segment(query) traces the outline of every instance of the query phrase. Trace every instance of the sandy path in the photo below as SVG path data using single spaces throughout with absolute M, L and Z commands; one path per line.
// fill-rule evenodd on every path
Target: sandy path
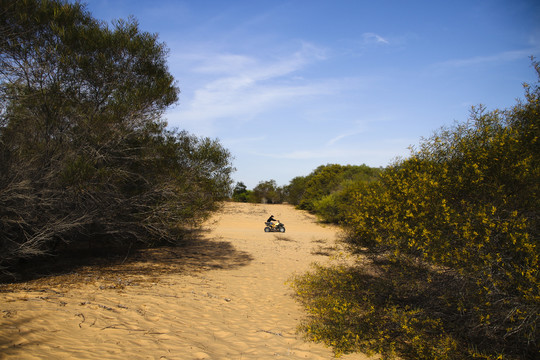
M 228 203 L 222 211 L 209 221 L 202 240 L 184 249 L 159 249 L 146 252 L 131 263 L 103 269 L 78 269 L 73 273 L 0 288 L 0 359 L 216 359 L 332 359 L 332 352 L 322 345 L 304 342 L 295 330 L 304 313 L 291 296 L 291 289 L 285 283 L 292 274 L 308 270 L 310 262 L 328 262 L 328 257 L 316 253 L 334 245 L 336 229 L 316 224 L 313 217 L 286 205 L 257 205 Z M 283 221 L 288 229 L 285 234 L 263 232 L 263 221 L 271 214 Z M 368 359 L 360 354 L 351 354 L 341 359 Z

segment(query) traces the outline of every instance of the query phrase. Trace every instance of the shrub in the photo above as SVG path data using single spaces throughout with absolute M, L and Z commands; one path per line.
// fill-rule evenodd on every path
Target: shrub
M 309 317 L 300 325 L 300 329 L 310 341 L 322 342 L 333 348 L 336 355 L 357 351 L 370 355 L 379 354 L 385 359 L 393 358 L 434 360 L 439 359 L 467 359 L 479 354 L 477 350 L 469 349 L 466 344 L 453 337 L 443 316 L 432 312 L 445 308 L 439 303 L 443 302 L 434 290 L 448 289 L 444 284 L 445 277 L 435 278 L 427 271 L 395 264 L 374 262 L 368 266 L 354 267 L 339 265 L 327 267 L 315 265 L 313 270 L 303 275 L 293 278 L 292 283 L 298 298 L 308 311 Z M 435 282 L 442 286 L 433 287 Z
M 257 184 L 248 198 L 249 199 L 255 199 L 254 203 L 255 202 L 261 203 L 279 204 L 283 202 L 283 189 L 280 187 L 278 187 L 276 181 L 272 179 L 267 181 L 262 181 Z
M 217 141 L 167 129 L 161 117 L 166 108 L 176 101 L 178 92 L 165 61 L 167 50 L 154 35 L 140 31 L 135 20 L 119 21 L 111 28 L 92 18 L 80 3 L 71 4 L 58 0 L 30 0 L 26 1 L 1 1 L 0 24 L 0 156 L 0 271 L 21 260 L 52 252 L 55 248 L 77 244 L 148 244 L 163 240 L 175 241 L 180 229 L 198 223 L 230 192 L 230 154 Z
M 354 165 L 327 164 L 319 167 L 306 177 L 300 177 L 294 178 L 286 189 L 290 203 L 297 205 L 301 209 L 317 213 L 317 207 L 315 203 L 334 193 L 344 191 L 353 183 L 369 182 L 376 179 L 381 169 L 368 167 L 367 165 L 362 165 L 358 166 Z M 339 214 L 340 219 L 342 214 Z
M 319 199 L 313 201 L 313 212 L 318 216 L 321 221 L 328 223 L 342 224 L 347 219 L 347 215 L 351 212 L 351 207 L 352 201 L 358 191 L 363 188 L 368 184 L 378 179 L 374 177 L 370 177 L 366 179 L 343 180 L 335 191 Z
M 351 244 L 358 249 L 365 247 L 374 253 L 390 251 L 395 259 L 405 257 L 455 271 L 455 281 L 467 284 L 457 296 L 459 305 L 454 310 L 471 316 L 475 319 L 464 332 L 470 332 L 470 337 L 483 337 L 496 347 L 508 341 L 517 347 L 507 351 L 536 351 L 540 340 L 537 330 L 540 312 L 540 278 L 538 274 L 540 263 L 540 250 L 538 246 L 538 222 L 540 171 L 538 100 L 539 93 L 537 85 L 533 92 L 527 91 L 528 104 L 519 104 L 510 110 L 487 112 L 481 108 L 473 111 L 469 122 L 439 132 L 422 143 L 410 158 L 391 167 L 381 176 L 381 183 L 357 194 L 355 201 L 356 210 L 350 214 Z
M 481 107 L 472 111 L 469 121 L 438 132 L 422 142 L 409 158 L 395 163 L 383 172 L 379 181 L 359 186 L 353 193 L 346 220 L 349 235 L 347 241 L 353 251 L 367 255 L 373 262 L 357 269 L 319 269 L 296 281 L 297 291 L 314 317 L 303 328 L 314 339 L 320 339 L 335 347 L 337 352 L 366 348 L 390 357 L 395 354 L 405 358 L 431 358 L 533 359 L 539 354 L 540 335 L 537 329 L 540 316 L 540 252 L 538 235 L 540 170 L 540 86 L 525 85 L 527 101 L 508 110 L 487 112 Z M 534 66 L 540 78 L 540 66 L 533 60 Z M 345 303 L 347 307 L 347 316 L 340 312 Z M 339 311 L 327 310 L 334 303 Z M 329 198 L 319 205 L 333 204 Z

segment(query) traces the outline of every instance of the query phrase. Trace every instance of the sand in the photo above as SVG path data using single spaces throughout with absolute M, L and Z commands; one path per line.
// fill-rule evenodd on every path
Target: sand
M 292 296 L 292 290 L 286 282 L 294 275 L 308 270 L 312 262 L 327 263 L 336 250 L 337 228 L 318 224 L 313 216 L 287 205 L 274 205 L 226 203 L 223 209 L 207 222 L 197 241 L 180 248 L 162 248 L 133 253 L 114 266 L 73 268 L 66 274 L 50 276 L 23 283 L 0 285 L 0 359 L 280 359 L 332 359 L 332 351 L 323 345 L 304 341 L 296 329 L 306 314 Z M 285 223 L 286 233 L 263 233 L 264 222 L 270 214 Z M 364 354 L 348 354 L 341 359 L 369 359 Z

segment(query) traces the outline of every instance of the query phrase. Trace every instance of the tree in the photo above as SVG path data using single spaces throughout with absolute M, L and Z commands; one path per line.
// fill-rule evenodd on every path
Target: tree
M 257 202 L 267 203 L 274 204 L 281 203 L 283 200 L 283 192 L 281 188 L 277 186 L 276 180 L 270 180 L 268 181 L 260 181 L 257 185 L 253 190 L 254 195 Z
M 308 178 L 304 176 L 299 176 L 292 179 L 288 185 L 284 187 L 284 195 L 287 202 L 293 205 L 299 205 L 300 202 L 304 194 Z
M 233 190 L 233 193 L 232 197 L 233 201 L 240 202 L 254 202 L 253 196 L 254 198 L 254 196 L 252 191 L 247 189 L 246 185 L 242 182 L 238 182 Z
M 298 204 L 299 208 L 313 212 L 317 212 L 316 202 L 320 201 L 336 192 L 342 191 L 345 187 L 350 188 L 349 182 L 369 182 L 377 179 L 380 169 L 376 168 L 372 168 L 366 165 L 350 165 L 328 164 L 317 167 L 313 172 L 303 179 L 298 179 L 290 189 L 295 189 L 296 194 L 302 193 L 300 199 L 294 199 Z M 299 191 L 298 188 L 303 186 L 303 191 Z M 329 202 L 325 201 L 326 205 Z
M 200 222 L 230 191 L 232 169 L 229 152 L 214 140 L 196 137 L 182 131 L 168 130 L 162 116 L 167 107 L 177 101 L 178 90 L 166 64 L 167 49 L 156 35 L 140 31 L 135 19 L 115 21 L 112 28 L 92 18 L 81 3 L 72 4 L 59 0 L 41 0 L 9 1 L 1 0 L 0 16 L 0 148 L 0 270 L 20 258 L 26 258 L 50 252 L 52 248 L 82 241 L 125 244 L 135 242 L 148 244 L 158 240 L 174 240 L 180 227 Z

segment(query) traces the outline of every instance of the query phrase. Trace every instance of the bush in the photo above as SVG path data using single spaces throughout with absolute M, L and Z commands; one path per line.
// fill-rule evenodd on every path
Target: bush
M 288 185 L 284 187 L 285 200 L 289 203 L 296 206 L 299 205 L 305 191 L 307 179 L 308 178 L 303 176 L 299 176 L 292 179 Z
M 237 183 L 237 184 L 233 190 L 232 199 L 233 201 L 238 202 L 248 202 L 252 203 L 256 202 L 255 195 L 254 197 L 253 191 L 247 189 L 247 188 L 243 182 L 242 182 Z
M 285 189 L 288 199 L 291 204 L 295 204 L 298 208 L 316 213 L 317 211 L 315 203 L 322 200 L 325 197 L 334 193 L 342 191 L 349 186 L 350 183 L 368 182 L 376 180 L 381 169 L 375 168 L 371 168 L 366 165 L 362 165 L 358 166 L 354 165 L 327 164 L 319 167 L 306 177 L 295 177 Z
M 315 265 L 313 271 L 293 279 L 292 283 L 298 298 L 308 311 L 309 318 L 300 325 L 300 329 L 309 340 L 324 343 L 334 349 L 335 355 L 358 351 L 371 355 L 380 354 L 384 360 L 398 356 L 403 359 L 421 359 L 430 360 L 483 358 L 477 349 L 468 348 L 466 343 L 454 338 L 451 332 L 457 323 L 449 323 L 436 311 L 444 308 L 441 290 L 447 289 L 444 276 L 434 277 L 430 272 L 413 267 L 399 266 L 395 263 L 381 263 L 375 262 L 367 266 L 352 267 L 341 265 L 326 267 Z
M 378 181 L 360 186 L 353 194 L 346 221 L 349 234 L 347 241 L 353 251 L 368 255 L 373 261 L 369 267 L 342 271 L 353 278 L 343 278 L 336 269 L 320 269 L 297 282 L 298 289 L 312 295 L 301 297 L 308 307 L 322 308 L 333 301 L 351 303 L 358 298 L 355 307 L 342 323 L 339 313 L 318 311 L 310 326 L 304 328 L 309 334 L 315 323 L 338 321 L 327 336 L 317 327 L 317 336 L 341 351 L 366 347 L 390 357 L 393 353 L 405 358 L 434 358 L 533 359 L 539 352 L 540 337 L 537 329 L 540 316 L 540 252 L 538 235 L 540 170 L 539 83 L 534 86 L 526 86 L 526 101 L 509 110 L 486 112 L 484 108 L 473 109 L 469 121 L 438 132 L 422 142 L 409 158 L 396 163 L 385 170 Z M 318 305 L 308 296 L 317 296 L 324 286 L 325 278 L 334 279 L 337 285 L 323 294 L 323 305 Z M 342 337 L 348 339 L 345 346 L 337 340 Z M 536 70 L 540 79 L 540 66 L 533 61 Z M 386 325 L 391 330 L 374 333 Z M 345 295 L 342 287 L 352 289 Z M 377 292 L 384 294 L 383 299 L 379 299 Z
M 345 180 L 341 182 L 338 189 L 328 195 L 313 201 L 313 212 L 318 216 L 321 221 L 328 223 L 343 224 L 351 210 L 351 201 L 359 190 L 364 188 L 368 184 L 376 180 L 375 176 L 367 179 L 363 179 Z
M 113 30 L 92 18 L 80 4 L 69 4 L 62 1 L 1 1 L 0 40 L 0 212 L 0 271 L 5 271 L 18 261 L 53 252 L 56 248 L 89 243 L 93 246 L 108 244 L 129 245 L 133 243 L 148 244 L 163 240 L 174 241 L 182 229 L 193 225 L 205 218 L 230 191 L 230 154 L 217 141 L 167 129 L 161 117 L 166 108 L 176 101 L 178 91 L 164 61 L 168 50 L 157 40 L 157 36 L 140 31 L 135 20 L 115 22 Z
M 256 200 L 253 202 L 274 204 L 279 204 L 283 202 L 283 189 L 277 186 L 276 180 L 270 180 L 268 181 L 262 181 L 257 184 L 253 190 L 250 198 Z

